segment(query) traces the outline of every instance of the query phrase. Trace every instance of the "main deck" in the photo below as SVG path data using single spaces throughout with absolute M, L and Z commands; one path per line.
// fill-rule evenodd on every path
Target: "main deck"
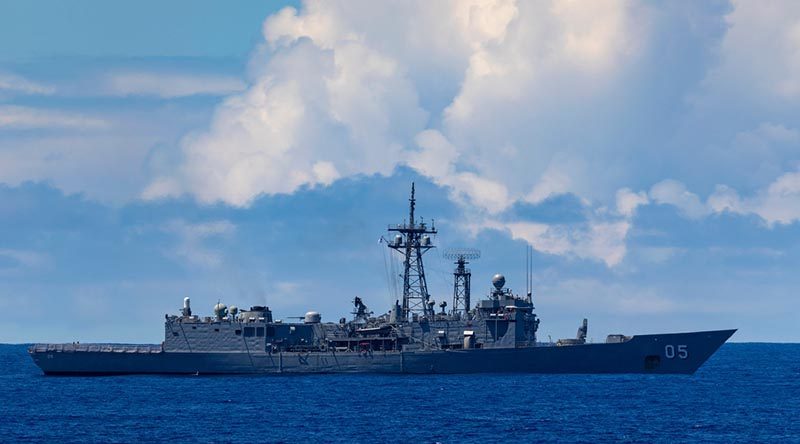
M 48 375 L 170 374 L 298 374 L 321 373 L 557 373 L 662 373 L 693 374 L 736 330 L 715 331 L 635 336 L 624 343 L 605 343 L 559 346 L 536 346 L 520 348 L 459 349 L 364 352 L 338 352 L 333 349 L 323 352 L 166 352 L 156 345 L 88 344 L 38 344 L 30 347 L 29 352 L 38 366 Z

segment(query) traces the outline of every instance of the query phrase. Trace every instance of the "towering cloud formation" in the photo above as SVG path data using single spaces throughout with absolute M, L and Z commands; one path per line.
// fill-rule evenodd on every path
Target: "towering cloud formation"
M 301 12 L 289 7 L 264 22 L 264 42 L 251 61 L 252 83 L 247 91 L 229 98 L 218 108 L 210 130 L 190 136 L 183 141 L 185 160 L 177 177 L 158 178 L 144 194 L 149 197 L 189 192 L 208 202 L 221 200 L 241 207 L 260 194 L 287 193 L 305 185 L 325 185 L 342 176 L 358 174 L 389 174 L 399 164 L 409 165 L 483 209 L 496 213 L 531 192 L 543 170 L 564 177 L 572 171 L 553 171 L 552 161 L 567 167 L 569 154 L 554 160 L 555 155 L 571 148 L 565 144 L 545 143 L 535 134 L 546 126 L 536 122 L 560 101 L 569 106 L 606 95 L 627 61 L 632 62 L 646 36 L 647 11 L 614 2 L 517 4 L 513 1 L 479 2 L 455 2 L 385 4 L 308 2 Z M 573 191 L 563 183 L 553 193 Z M 574 118 L 588 117 L 576 108 Z M 554 113 L 564 115 L 564 107 Z
M 300 11 L 288 7 L 264 21 L 264 40 L 251 58 L 249 88 L 226 99 L 218 108 L 209 129 L 186 136 L 181 144 L 183 159 L 173 175 L 156 178 L 143 193 L 147 199 L 191 193 L 202 201 L 247 206 L 261 194 L 291 193 L 301 187 L 328 185 L 342 176 L 388 174 L 403 164 L 451 190 L 451 196 L 478 215 L 477 227 L 506 230 L 544 251 L 602 260 L 612 266 L 625 256 L 625 239 L 637 206 L 658 203 L 676 205 L 691 219 L 715 213 L 684 185 L 710 187 L 714 176 L 732 177 L 717 145 L 729 145 L 742 130 L 700 131 L 708 124 L 720 126 L 710 110 L 726 106 L 720 92 L 755 85 L 750 91 L 756 101 L 763 90 L 790 101 L 798 97 L 795 78 L 799 10 L 772 5 L 764 11 L 745 5 L 667 4 L 608 2 L 524 2 L 499 0 L 390 3 L 307 1 Z M 566 192 L 575 194 L 585 207 L 585 220 L 577 224 L 518 220 L 506 214 L 515 204 L 537 205 Z M 783 68 L 764 68 L 742 63 L 771 43 L 745 38 L 767 27 L 780 44 L 762 55 Z M 751 128 L 764 121 L 762 116 L 751 116 L 740 123 Z M 750 83 L 740 84 L 731 70 L 741 70 Z M 789 132 L 796 123 L 775 119 Z M 629 190 L 653 185 L 649 194 Z M 728 208 L 741 208 L 731 196 Z

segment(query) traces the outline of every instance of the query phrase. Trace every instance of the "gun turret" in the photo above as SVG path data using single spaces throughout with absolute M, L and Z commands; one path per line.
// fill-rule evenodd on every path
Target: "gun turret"
M 588 320 L 584 317 L 582 324 L 579 328 L 577 334 L 577 340 L 582 344 L 586 342 L 587 335 L 588 331 Z

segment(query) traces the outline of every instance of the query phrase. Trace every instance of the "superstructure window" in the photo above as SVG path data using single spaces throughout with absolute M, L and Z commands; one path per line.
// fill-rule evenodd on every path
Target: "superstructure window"
M 244 327 L 244 337 L 253 337 L 255 334 L 255 328 L 253 327 Z
M 267 326 L 266 329 L 266 335 L 269 337 L 274 337 L 275 335 L 275 327 L 271 326 Z
M 234 331 L 235 335 L 240 336 L 242 334 L 242 330 L 241 329 L 237 329 Z
M 259 337 L 263 337 L 265 333 L 265 331 L 264 327 L 257 327 L 256 330 L 256 336 Z

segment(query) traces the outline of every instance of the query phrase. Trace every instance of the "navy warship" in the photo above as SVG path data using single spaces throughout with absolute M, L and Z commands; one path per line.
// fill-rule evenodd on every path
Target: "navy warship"
M 94 344 L 88 343 L 34 344 L 28 350 L 36 365 L 47 375 L 186 374 L 240 374 L 381 373 L 399 374 L 508 372 L 521 373 L 625 373 L 692 374 L 734 333 L 736 329 L 679 333 L 633 335 L 609 334 L 603 343 L 587 342 L 588 322 L 584 318 L 575 337 L 544 342 L 537 339 L 540 321 L 534 309 L 530 272 L 527 281 L 527 294 L 520 295 L 507 288 L 504 276 L 498 274 L 493 277 L 491 291 L 482 299 L 471 305 L 471 272 L 467 265 L 480 254 L 472 249 L 451 249 L 445 256 L 454 260 L 452 304 L 448 310 L 445 300 L 437 306 L 429 294 L 422 256 L 434 247 L 433 239 L 437 233 L 433 219 L 430 225 L 415 216 L 415 191 L 412 183 L 409 217 L 403 224 L 388 226 L 389 238 L 381 238 L 388 248 L 402 257 L 402 299 L 397 299 L 385 314 L 375 315 L 360 297 L 354 297 L 352 319 L 342 318 L 337 322 L 323 322 L 320 313 L 310 310 L 297 323 L 274 319 L 271 310 L 265 306 L 253 306 L 245 310 L 219 303 L 213 308 L 213 316 L 203 317 L 193 314 L 189 297 L 184 299 L 182 308 L 177 315 L 165 315 L 164 340 L 161 344 Z

